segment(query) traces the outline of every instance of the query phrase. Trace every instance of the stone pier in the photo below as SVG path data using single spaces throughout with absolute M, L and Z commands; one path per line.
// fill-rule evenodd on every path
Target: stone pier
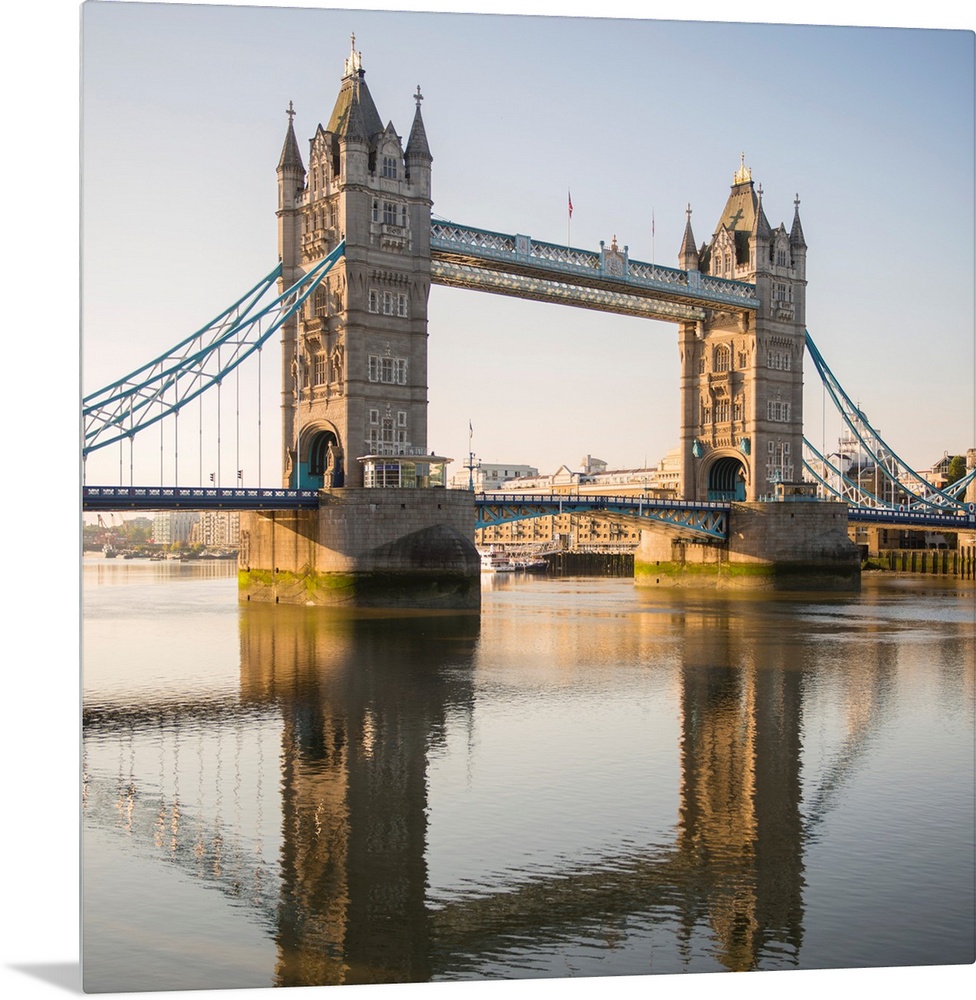
M 474 544 L 474 510 L 471 492 L 461 490 L 377 488 L 337 488 L 321 492 L 318 510 L 257 512 L 242 515 L 239 563 L 239 594 L 241 600 L 291 604 L 439 608 L 480 608 L 480 560 Z
M 732 504 L 727 542 L 720 542 L 679 535 L 671 528 L 643 529 L 635 560 L 635 582 L 638 586 L 746 588 L 784 590 L 858 590 L 860 585 L 859 549 L 848 539 L 846 503 L 803 500 L 792 502 L 756 502 Z

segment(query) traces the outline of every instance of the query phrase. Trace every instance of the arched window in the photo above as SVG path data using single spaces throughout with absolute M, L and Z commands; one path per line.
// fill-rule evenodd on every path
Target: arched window
M 731 352 L 728 346 L 721 345 L 715 348 L 713 356 L 713 370 L 717 372 L 726 372 L 730 370 L 731 366 Z

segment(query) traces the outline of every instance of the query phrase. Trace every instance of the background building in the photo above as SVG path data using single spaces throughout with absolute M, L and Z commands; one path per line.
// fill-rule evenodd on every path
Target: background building
M 190 541 L 194 543 L 200 543 L 208 547 L 238 548 L 240 539 L 240 512 L 220 511 L 205 511 L 200 513 L 199 520 L 193 525 L 190 537 Z
M 153 520 L 153 541 L 158 545 L 165 545 L 190 541 L 191 532 L 200 517 L 199 513 L 191 511 L 165 511 L 156 513 Z

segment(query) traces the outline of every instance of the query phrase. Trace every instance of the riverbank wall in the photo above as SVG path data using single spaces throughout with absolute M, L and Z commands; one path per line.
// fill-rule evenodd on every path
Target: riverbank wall
M 549 575 L 558 576 L 595 576 L 628 577 L 634 574 L 634 552 L 593 552 L 564 550 L 545 554 Z
M 966 579 L 976 579 L 976 546 L 966 545 L 953 549 L 914 549 L 882 550 L 865 561 L 864 569 L 872 571 L 951 576 Z
M 474 511 L 472 496 L 468 491 L 433 489 L 339 488 L 321 492 L 318 510 L 251 512 L 242 515 L 238 570 L 240 600 L 309 605 L 440 608 L 480 608 L 480 560 L 473 541 Z
M 679 533 L 670 527 L 643 529 L 635 560 L 634 584 L 647 587 L 704 587 L 788 590 L 857 590 L 860 585 L 860 553 L 847 536 L 847 504 L 807 500 L 802 501 L 735 503 L 730 510 L 728 539 L 723 541 Z

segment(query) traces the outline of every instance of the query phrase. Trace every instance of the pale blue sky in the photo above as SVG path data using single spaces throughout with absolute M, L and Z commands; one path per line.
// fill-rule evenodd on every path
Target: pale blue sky
M 837 375 L 896 451 L 917 467 L 976 443 L 973 427 L 973 35 L 960 31 L 200 6 L 98 3 L 84 7 L 83 121 L 84 390 L 89 391 L 125 373 L 203 324 L 271 268 L 276 258 L 276 166 L 291 100 L 302 147 L 333 106 L 352 31 L 381 117 L 408 134 L 418 82 L 432 154 L 434 214 L 442 218 L 592 249 L 616 235 L 635 258 L 675 265 L 688 202 L 698 243 L 711 237 L 743 151 L 773 225 L 790 222 L 797 192 L 808 249 L 808 328 Z M 547 471 L 591 453 L 620 468 L 655 462 L 678 441 L 677 330 L 671 325 L 436 287 L 430 297 L 430 448 L 463 462 L 472 420 L 475 452 L 483 461 L 531 463 Z M 238 460 L 255 482 L 254 429 L 242 425 L 239 443 L 231 446 L 225 416 L 221 476 L 228 486 Z M 837 436 L 807 365 L 806 436 L 831 448 Z M 278 428 L 275 394 L 266 392 L 262 480 L 277 482 Z M 136 480 L 159 480 L 159 435 L 136 449 Z M 89 461 L 87 482 L 119 481 L 118 450 Z M 181 483 L 198 471 L 182 430 Z M 216 463 L 216 447 L 205 444 L 204 473 Z M 571 189 L 575 212 L 568 228 L 567 191 Z

